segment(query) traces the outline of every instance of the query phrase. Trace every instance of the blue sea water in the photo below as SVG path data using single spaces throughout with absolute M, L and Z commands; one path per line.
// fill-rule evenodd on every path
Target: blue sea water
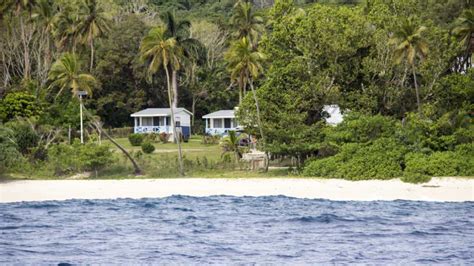
M 365 202 L 298 199 L 281 196 L 257 197 L 231 197 L 227 196 L 199 197 L 174 196 L 166 198 L 101 200 L 75 200 L 0 204 L 0 264 L 97 264 L 135 264 L 140 263 L 187 264 L 346 264 L 352 263 L 371 264 L 458 264 L 474 265 L 474 202 L 452 203 L 409 201 L 383 201 Z

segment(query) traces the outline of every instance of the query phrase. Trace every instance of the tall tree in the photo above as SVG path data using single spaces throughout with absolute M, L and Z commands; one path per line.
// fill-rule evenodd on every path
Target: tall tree
M 261 121 L 260 108 L 257 95 L 252 82 L 263 72 L 262 62 L 265 58 L 264 54 L 253 49 L 252 45 L 247 38 L 244 37 L 240 40 L 233 43 L 225 56 L 228 62 L 228 70 L 230 71 L 232 79 L 237 80 L 241 87 L 245 87 L 247 83 L 249 84 L 253 95 L 257 114 L 257 122 L 263 145 L 265 146 L 265 136 L 263 132 L 263 125 Z
M 82 43 L 90 45 L 90 71 L 91 73 L 93 68 L 94 62 L 94 40 L 99 37 L 105 34 L 109 29 L 109 15 L 105 12 L 101 6 L 97 4 L 96 0 L 86 0 L 81 10 L 80 17 L 80 22 L 77 30 L 80 37 Z
M 59 88 L 57 95 L 59 95 L 66 89 L 71 91 L 73 95 L 77 95 L 78 92 L 82 90 L 86 91 L 91 96 L 93 87 L 96 85 L 97 81 L 93 76 L 82 71 L 79 59 L 75 54 L 69 53 L 65 53 L 53 64 L 49 73 L 48 78 L 52 81 L 49 87 L 51 89 L 55 88 Z
M 164 35 L 168 38 L 172 38 L 175 40 L 176 44 L 182 52 L 178 58 L 176 63 L 184 67 L 192 67 L 192 62 L 197 60 L 202 57 L 205 50 L 203 46 L 199 41 L 195 39 L 190 37 L 190 30 L 191 24 L 189 20 L 177 20 L 173 13 L 169 12 L 163 13 L 162 19 L 165 25 L 165 30 Z M 172 105 L 175 109 L 178 105 L 178 72 L 180 68 L 172 69 L 172 73 L 171 81 L 172 79 L 173 97 Z
M 257 44 L 259 36 L 263 31 L 263 19 L 255 10 L 252 6 L 251 1 L 239 0 L 234 6 L 234 13 L 230 20 L 232 24 L 235 29 L 234 36 L 238 39 L 246 38 L 252 44 L 254 48 Z
M 6 2 L 2 4 L 1 12 L 5 11 L 12 10 L 15 15 L 19 20 L 20 31 L 21 33 L 21 38 L 23 49 L 23 58 L 24 62 L 23 71 L 23 79 L 29 79 L 31 74 L 31 69 L 30 46 L 30 41 L 32 40 L 27 37 L 25 26 L 25 19 L 23 13 L 27 11 L 31 19 L 32 11 L 38 2 L 35 0 L 6 0 Z
M 395 31 L 391 40 L 396 46 L 394 53 L 394 59 L 396 64 L 400 64 L 404 59 L 411 66 L 415 89 L 418 112 L 422 115 L 422 110 L 418 85 L 416 77 L 416 59 L 423 61 L 428 52 L 428 44 L 422 34 L 427 28 L 423 26 L 419 26 L 415 24 L 414 20 L 411 18 L 403 21 L 399 28 Z
M 179 171 L 181 175 L 184 175 L 184 169 L 182 157 L 181 144 L 180 138 L 177 134 L 175 122 L 174 111 L 176 107 L 173 104 L 173 98 L 172 94 L 170 70 L 173 72 L 177 72 L 180 67 L 180 59 L 183 55 L 183 50 L 181 46 L 179 46 L 175 38 L 166 36 L 166 30 L 162 27 L 156 27 L 151 29 L 148 34 L 142 41 L 140 49 L 140 59 L 148 65 L 147 73 L 150 83 L 153 77 L 162 67 L 165 71 L 167 84 L 168 98 L 171 114 L 171 121 L 173 132 L 173 137 L 176 141 L 178 145 L 179 167 Z
M 472 56 L 474 49 L 474 8 L 469 9 L 465 9 L 461 15 L 456 21 L 456 25 L 453 32 L 465 46 L 465 53 L 463 57 L 463 62 L 460 64 L 465 67 L 464 71 L 465 70 L 470 67 L 472 67 Z

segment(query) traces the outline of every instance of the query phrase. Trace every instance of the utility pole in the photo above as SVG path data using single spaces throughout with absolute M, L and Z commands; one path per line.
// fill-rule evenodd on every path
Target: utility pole
M 79 91 L 78 94 L 80 101 L 80 130 L 81 144 L 84 144 L 83 131 L 83 106 L 82 97 L 87 95 L 87 92 L 85 91 Z

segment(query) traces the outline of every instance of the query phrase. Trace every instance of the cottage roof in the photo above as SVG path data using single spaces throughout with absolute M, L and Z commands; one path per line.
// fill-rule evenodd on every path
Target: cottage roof
M 234 110 L 220 110 L 203 116 L 202 118 L 204 119 L 211 118 L 235 118 L 235 115 Z
M 343 120 L 343 116 L 341 112 L 340 107 L 337 105 L 326 105 L 323 107 L 323 111 L 327 112 L 329 116 L 328 118 L 325 118 L 326 122 L 331 125 L 336 125 L 342 122 Z
M 131 117 L 144 117 L 163 116 L 170 116 L 171 114 L 171 109 L 169 108 L 148 108 L 132 114 L 131 113 Z M 173 110 L 175 114 L 176 114 L 184 112 L 190 115 L 192 115 L 192 113 L 184 108 L 176 108 L 174 109 Z

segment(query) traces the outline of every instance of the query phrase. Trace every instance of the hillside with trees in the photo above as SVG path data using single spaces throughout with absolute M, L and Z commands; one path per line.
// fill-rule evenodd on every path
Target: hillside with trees
M 103 132 L 122 138 L 133 123 L 130 114 L 148 107 L 185 107 L 193 113 L 193 133 L 202 135 L 204 131 L 202 116 L 213 111 L 239 107 L 238 118 L 248 133 L 257 136 L 259 148 L 275 163 L 291 159 L 290 174 L 358 180 L 375 178 L 384 179 L 400 177 L 412 182 L 424 181 L 431 176 L 474 176 L 474 149 L 473 145 L 474 83 L 473 57 L 474 45 L 474 3 L 470 0 L 402 0 L 398 1 L 386 0 L 178 0 L 3 0 L 0 6 L 0 173 L 21 173 L 29 175 L 37 169 L 44 169 L 45 175 L 59 177 L 82 171 L 112 168 L 119 163 L 111 158 L 117 156 L 108 146 L 100 145 Z M 203 165 L 203 159 L 187 157 L 180 152 L 179 161 L 181 174 L 197 166 L 212 170 L 225 167 L 239 168 L 238 158 L 216 157 L 213 167 Z M 84 100 L 88 143 L 84 146 L 74 143 L 79 127 L 79 91 L 88 91 L 88 97 Z M 177 165 L 155 164 L 145 155 L 128 150 L 148 173 L 161 170 L 177 176 Z M 344 113 L 344 120 L 339 126 L 330 126 L 324 120 L 329 114 L 323 110 L 325 105 L 338 105 Z M 68 154 L 78 160 L 60 161 Z

